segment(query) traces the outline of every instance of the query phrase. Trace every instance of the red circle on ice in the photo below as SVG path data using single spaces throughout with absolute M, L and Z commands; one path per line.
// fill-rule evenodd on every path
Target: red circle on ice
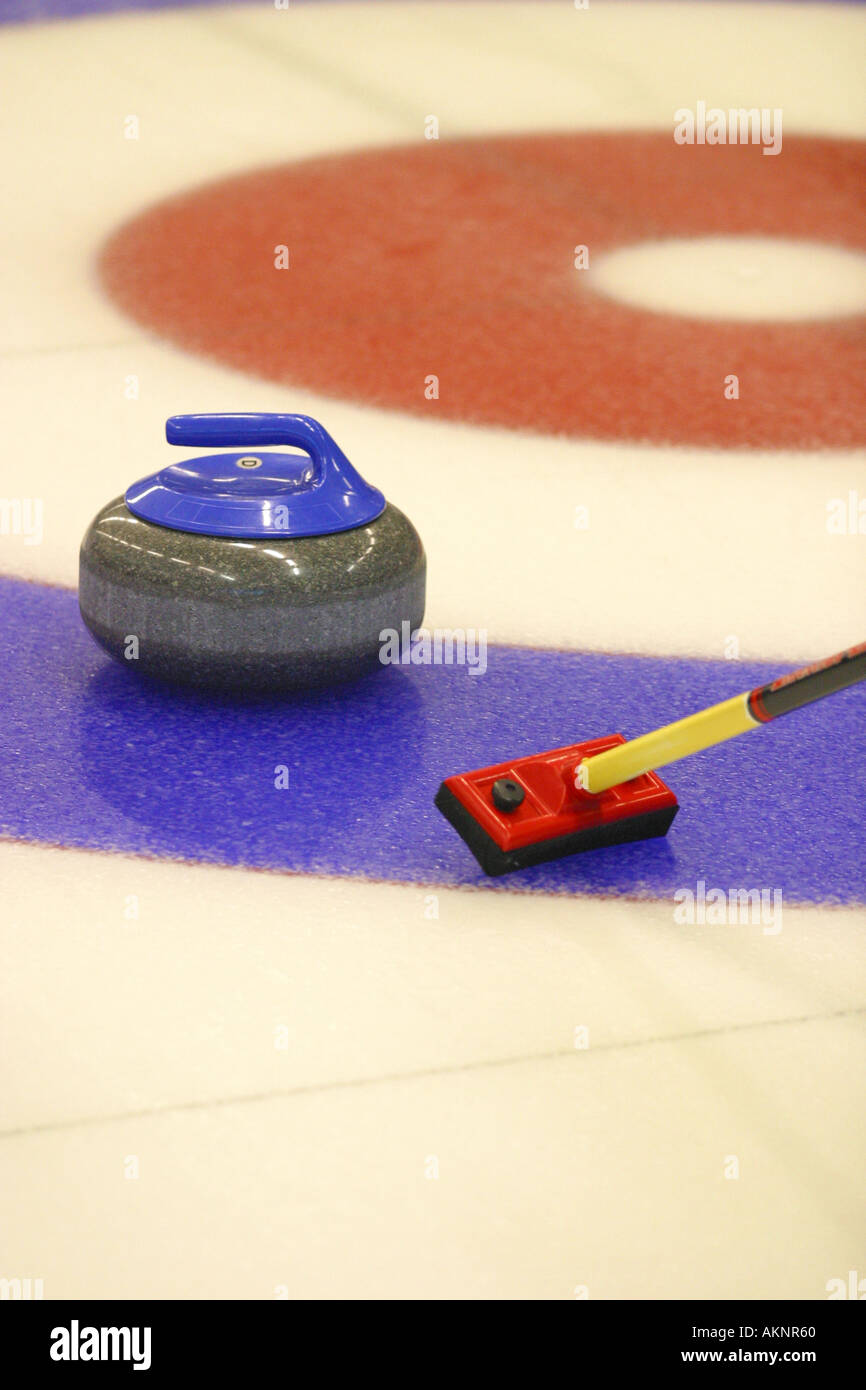
M 851 447 L 866 441 L 861 385 L 866 375 L 866 316 L 817 321 L 741 323 L 690 319 L 633 308 L 598 295 L 574 265 L 574 247 L 586 244 L 592 256 L 646 239 L 731 234 L 781 236 L 859 250 L 866 246 L 864 142 L 786 136 L 781 154 L 767 158 L 758 146 L 678 146 L 669 133 L 608 133 L 442 140 L 313 160 L 243 175 L 196 190 L 149 209 L 112 236 L 101 257 L 102 280 L 126 312 L 185 347 L 267 379 L 419 415 L 582 437 L 730 447 Z M 724 378 L 739 376 L 739 400 L 725 400 Z M 288 249 L 289 269 L 276 269 L 280 246 Z M 438 377 L 438 398 L 427 399 L 425 384 Z

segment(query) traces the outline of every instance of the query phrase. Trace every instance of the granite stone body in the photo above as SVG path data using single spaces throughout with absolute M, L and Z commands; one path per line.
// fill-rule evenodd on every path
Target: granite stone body
M 265 690 L 289 689 L 346 680 L 378 667 L 382 630 L 422 624 L 425 604 L 426 561 L 420 537 L 404 514 L 391 504 L 370 523 L 336 533 L 288 539 L 236 539 L 197 534 L 153 524 L 133 514 L 121 496 L 105 506 L 90 525 L 80 550 L 79 604 L 83 620 L 102 648 L 130 668 L 157 679 L 214 688 Z

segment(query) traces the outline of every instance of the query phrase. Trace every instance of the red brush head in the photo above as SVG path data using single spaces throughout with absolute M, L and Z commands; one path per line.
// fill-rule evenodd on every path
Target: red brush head
M 666 833 L 678 807 L 676 796 L 653 771 L 596 795 L 575 788 L 575 769 L 581 760 L 626 742 L 622 735 L 616 734 L 449 777 L 441 786 L 435 802 L 465 840 L 488 873 L 500 873 L 583 850 Z

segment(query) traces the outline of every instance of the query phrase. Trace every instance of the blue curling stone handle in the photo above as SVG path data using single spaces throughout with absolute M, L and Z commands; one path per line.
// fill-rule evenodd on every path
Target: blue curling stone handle
M 185 447 L 239 448 L 241 452 L 204 455 L 170 465 L 131 486 L 125 494 L 126 505 L 133 514 L 149 522 L 180 531 L 230 538 L 277 539 L 334 534 L 373 522 L 386 508 L 383 493 L 365 482 L 321 424 L 306 415 L 267 413 L 173 415 L 165 424 L 168 443 Z M 283 445 L 303 450 L 307 456 L 260 451 L 265 445 Z

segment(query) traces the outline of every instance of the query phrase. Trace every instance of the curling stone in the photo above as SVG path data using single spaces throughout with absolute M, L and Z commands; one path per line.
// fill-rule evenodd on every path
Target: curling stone
M 309 416 L 284 414 L 175 415 L 166 422 L 167 442 L 184 447 L 227 447 L 242 451 L 211 454 L 174 463 L 133 485 L 99 512 L 82 540 L 78 599 L 83 620 L 102 648 L 132 670 L 167 681 L 213 688 L 288 689 L 344 680 L 378 667 L 384 629 L 418 628 L 424 615 L 426 563 L 421 539 L 408 519 L 360 476 L 324 428 Z M 305 453 L 263 452 L 261 446 L 282 444 Z

